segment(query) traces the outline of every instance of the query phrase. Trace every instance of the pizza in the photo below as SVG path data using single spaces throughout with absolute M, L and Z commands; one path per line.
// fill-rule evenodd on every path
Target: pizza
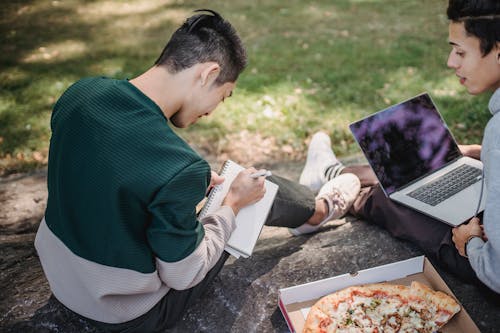
M 381 333 L 392 332 L 406 332 L 429 333 L 436 332 L 446 324 L 461 308 L 455 299 L 441 291 L 435 291 L 421 283 L 414 281 L 409 286 L 380 283 L 349 287 L 323 297 L 314 304 L 307 317 L 303 332 L 308 333 L 351 332 Z

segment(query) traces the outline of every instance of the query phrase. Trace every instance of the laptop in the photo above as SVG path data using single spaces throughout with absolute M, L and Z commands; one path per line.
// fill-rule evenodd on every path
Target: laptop
M 462 155 L 453 137 L 428 93 L 424 93 L 350 124 L 350 129 L 374 172 L 386 196 L 395 201 L 453 226 L 466 222 L 484 209 L 485 197 L 483 189 L 482 162 Z

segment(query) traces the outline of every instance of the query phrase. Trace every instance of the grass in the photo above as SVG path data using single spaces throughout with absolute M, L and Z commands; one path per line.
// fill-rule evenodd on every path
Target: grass
M 171 34 L 195 8 L 212 8 L 224 15 L 239 31 L 249 52 L 249 66 L 240 78 L 234 96 L 220 107 L 214 115 L 178 133 L 202 152 L 245 159 L 238 151 L 246 150 L 247 155 L 259 155 L 261 159 L 303 159 L 307 140 L 316 130 L 325 130 L 331 135 L 337 154 L 344 155 L 359 151 L 348 130 L 347 123 L 424 91 L 430 92 L 457 139 L 464 143 L 479 142 L 488 117 L 487 96 L 470 97 L 458 83 L 453 72 L 445 67 L 448 54 L 446 0 L 393 0 L 243 1 L 136 0 L 132 1 L 10 1 L 2 5 L 0 23 L 0 175 L 29 170 L 46 164 L 50 134 L 50 115 L 53 104 L 70 84 L 82 77 L 101 75 L 118 78 L 132 78 L 151 66 Z M 266 148 L 253 152 L 248 150 L 248 140 Z

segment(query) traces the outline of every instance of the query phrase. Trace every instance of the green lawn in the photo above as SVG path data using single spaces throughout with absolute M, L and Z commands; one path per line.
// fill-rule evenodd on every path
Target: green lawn
M 210 8 L 218 11 L 232 22 L 240 33 L 249 53 L 249 66 L 241 77 L 233 97 L 225 102 L 211 118 L 206 118 L 191 128 L 178 131 L 185 139 L 203 152 L 229 155 L 237 149 L 247 149 L 250 143 L 268 148 L 255 152 L 263 158 L 304 159 L 307 138 L 318 130 L 326 130 L 331 136 L 338 154 L 343 155 L 358 151 L 347 127 L 349 122 L 424 91 L 429 91 L 458 140 L 465 143 L 478 142 L 488 117 L 487 96 L 471 98 L 445 64 L 448 54 L 446 0 L 399 0 L 249 1 L 243 0 L 221 1 L 171 1 L 167 0 L 103 1 L 12 1 L 2 4 L 0 18 L 0 175 L 31 169 L 46 164 L 50 134 L 49 122 L 52 105 L 68 86 L 81 77 L 101 75 L 118 78 L 132 78 L 148 68 L 157 57 L 172 32 L 195 8 Z

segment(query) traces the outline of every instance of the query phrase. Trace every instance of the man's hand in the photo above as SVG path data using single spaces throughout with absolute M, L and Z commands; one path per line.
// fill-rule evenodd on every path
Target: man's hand
M 481 237 L 482 239 L 483 234 L 483 230 L 479 222 L 479 218 L 473 217 L 468 223 L 452 229 L 452 235 L 453 233 L 452 240 L 460 255 L 466 257 L 465 250 L 465 244 L 470 237 L 473 236 Z
M 240 172 L 232 183 L 228 193 L 223 201 L 223 205 L 227 205 L 231 207 L 235 215 L 237 215 L 240 209 L 260 200 L 265 195 L 265 187 L 264 185 L 265 177 L 252 178 L 250 175 L 258 170 L 254 168 L 250 168 Z
M 224 182 L 225 178 L 225 177 L 218 175 L 216 172 L 212 171 L 211 172 L 211 176 L 210 183 L 205 194 L 208 195 L 212 188 L 216 185 L 218 185 Z
M 475 144 L 471 145 L 458 145 L 459 148 L 461 152 L 464 156 L 467 156 L 475 159 L 480 160 L 481 149 L 481 145 Z

